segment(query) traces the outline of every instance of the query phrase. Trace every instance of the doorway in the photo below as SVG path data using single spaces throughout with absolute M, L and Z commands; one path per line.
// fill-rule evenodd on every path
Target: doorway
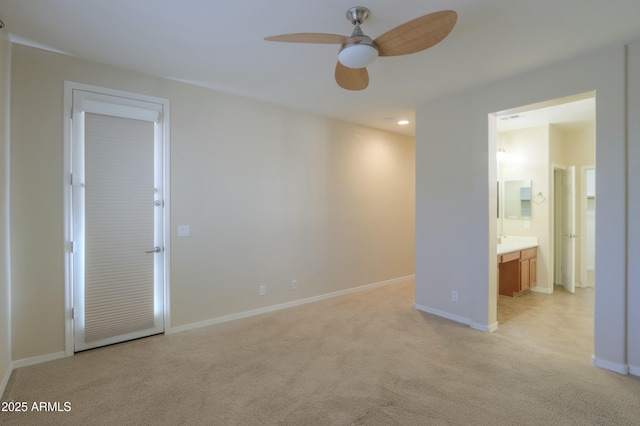
M 586 203 L 584 169 L 592 167 L 595 162 L 595 92 L 582 94 L 496 113 L 497 141 L 498 152 L 496 164 L 498 181 L 503 184 L 505 178 L 531 180 L 532 213 L 529 219 L 511 220 L 499 210 L 497 229 L 500 236 L 517 235 L 538 238 L 538 285 L 518 300 L 498 295 L 497 319 L 509 321 L 518 309 L 557 299 L 563 301 L 571 309 L 570 297 L 576 293 L 576 287 L 585 287 L 583 279 L 584 258 L 588 255 L 588 249 L 582 248 L 595 232 L 595 220 L 588 222 L 585 218 L 590 204 Z M 587 307 L 572 313 L 579 322 L 588 319 L 587 329 L 593 333 L 593 302 L 595 295 L 591 289 L 591 294 L 584 298 Z M 567 321 L 567 329 L 577 322 L 572 319 Z M 504 199 L 499 186 L 498 199 Z M 590 229 L 589 233 L 581 231 L 585 227 Z M 514 327 L 515 322 L 509 324 L 509 330 Z M 502 201 L 497 208 L 504 208 Z M 553 295 L 555 289 L 560 295 Z
M 71 313 L 67 327 L 67 354 L 160 333 L 165 331 L 167 278 L 166 265 L 168 241 L 167 224 L 168 200 L 166 195 L 168 140 L 168 101 L 65 81 L 65 100 L 70 103 L 65 152 L 66 168 L 69 173 L 69 187 L 65 194 L 65 219 L 70 248 L 67 259 L 67 299 Z

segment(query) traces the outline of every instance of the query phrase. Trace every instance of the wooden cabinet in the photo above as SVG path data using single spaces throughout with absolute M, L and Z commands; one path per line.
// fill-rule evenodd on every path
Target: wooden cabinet
M 530 290 L 530 260 L 520 260 L 520 281 L 519 290 L 521 293 Z
M 520 251 L 520 281 L 520 291 L 523 292 L 528 291 L 532 287 L 536 285 L 537 250 L 535 247 Z
M 529 291 L 529 289 L 537 284 L 537 247 L 502 254 L 498 256 L 498 284 L 499 294 L 514 297 L 518 296 Z
M 533 287 L 537 285 L 537 254 L 536 257 L 534 257 L 529 260 L 530 262 L 530 286 Z

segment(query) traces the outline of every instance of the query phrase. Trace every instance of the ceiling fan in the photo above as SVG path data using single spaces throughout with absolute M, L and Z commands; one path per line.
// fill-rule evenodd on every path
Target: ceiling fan
M 347 19 L 355 26 L 351 36 L 321 33 L 298 33 L 278 35 L 268 37 L 264 40 L 271 41 L 325 44 L 341 44 L 335 71 L 335 78 L 338 85 L 346 90 L 363 90 L 368 86 L 369 78 L 366 66 L 370 64 L 379 56 L 397 56 L 409 54 L 421 51 L 433 46 L 445 38 L 453 28 L 457 19 L 457 12 L 450 10 L 445 10 L 428 14 L 414 19 L 396 27 L 373 40 L 362 32 L 360 25 L 369 17 L 370 13 L 368 9 L 360 5 L 346 10 Z

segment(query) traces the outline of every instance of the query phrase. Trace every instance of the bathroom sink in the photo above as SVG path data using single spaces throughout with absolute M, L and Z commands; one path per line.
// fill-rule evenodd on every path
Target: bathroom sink
M 536 242 L 504 242 L 497 244 L 497 254 L 502 254 L 511 252 L 525 249 L 538 246 Z

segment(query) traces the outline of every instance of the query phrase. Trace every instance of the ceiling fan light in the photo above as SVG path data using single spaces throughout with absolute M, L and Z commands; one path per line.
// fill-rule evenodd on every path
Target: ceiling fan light
M 363 68 L 371 64 L 378 56 L 378 50 L 372 45 L 361 43 L 356 44 L 350 44 L 342 48 L 338 55 L 339 62 L 346 67 L 358 69 Z

